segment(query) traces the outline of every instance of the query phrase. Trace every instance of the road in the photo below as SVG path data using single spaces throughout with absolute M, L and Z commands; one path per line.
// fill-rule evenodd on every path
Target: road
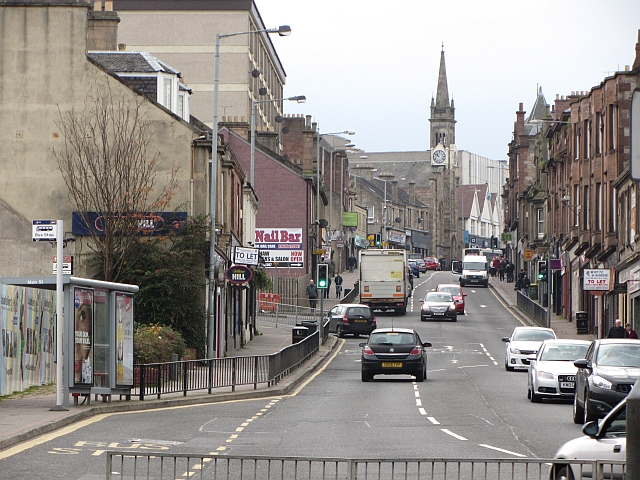
M 405 316 L 377 312 L 378 326 L 415 327 L 423 339 L 433 344 L 428 353 L 428 379 L 417 384 L 412 377 L 382 376 L 367 384 L 360 381 L 360 338 L 345 338 L 328 364 L 305 384 L 289 396 L 96 417 L 58 432 L 46 443 L 24 443 L 24 452 L 1 460 L 2 478 L 42 478 L 45 471 L 48 479 L 104 479 L 105 450 L 113 449 L 153 451 L 256 455 L 394 458 L 401 457 L 550 458 L 561 444 L 580 435 L 580 426 L 572 423 L 570 403 L 548 402 L 533 405 L 526 397 L 526 372 L 505 372 L 503 336 L 508 336 L 520 322 L 503 306 L 490 289 L 466 287 L 466 314 L 454 322 L 421 322 L 419 316 L 420 298 L 439 283 L 450 283 L 454 279 L 449 272 L 429 272 L 416 279 L 412 307 Z

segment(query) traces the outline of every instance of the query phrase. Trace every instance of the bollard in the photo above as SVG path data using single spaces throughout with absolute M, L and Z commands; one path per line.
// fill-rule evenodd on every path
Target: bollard
M 176 354 L 172 354 L 171 357 L 171 362 L 169 372 L 169 378 L 172 382 L 173 381 L 177 380 L 178 364 L 175 362 L 178 362 L 178 355 Z

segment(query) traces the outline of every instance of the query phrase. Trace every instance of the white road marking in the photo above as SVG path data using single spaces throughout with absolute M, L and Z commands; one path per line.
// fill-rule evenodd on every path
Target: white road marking
M 421 407 L 420 409 L 419 407 L 419 411 L 421 415 L 427 415 L 427 413 L 425 409 Z
M 439 425 L 440 423 L 433 417 L 427 417 L 430 422 L 431 420 L 431 423 L 435 425 Z
M 468 439 L 459 435 L 454 433 L 447 429 L 441 429 L 441 431 L 460 440 L 464 440 L 464 441 L 468 440 Z
M 479 444 L 479 446 L 497 451 L 519 457 L 526 457 L 526 455 L 521 454 L 510 451 L 496 447 L 484 444 Z
M 478 306 L 481 308 L 487 308 L 487 305 L 482 304 Z
M 417 398 L 416 399 L 416 406 L 421 407 L 422 405 L 421 399 Z
M 419 398 L 420 394 L 419 391 L 415 391 L 414 394 L 416 398 Z

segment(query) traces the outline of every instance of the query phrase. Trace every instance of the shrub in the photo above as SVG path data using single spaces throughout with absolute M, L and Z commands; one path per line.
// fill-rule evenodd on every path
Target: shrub
M 134 364 L 162 363 L 171 361 L 171 354 L 177 354 L 180 359 L 184 357 L 187 351 L 187 346 L 185 341 L 179 332 L 174 330 L 169 326 L 155 325 L 152 324 L 148 325 L 137 325 L 134 331 Z

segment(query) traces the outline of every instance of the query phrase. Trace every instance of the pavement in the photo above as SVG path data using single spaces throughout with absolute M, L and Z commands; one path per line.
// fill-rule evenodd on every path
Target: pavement
M 234 392 L 229 388 L 216 389 L 212 394 L 192 392 L 186 397 L 181 394 L 167 394 L 160 400 L 148 398 L 141 402 L 135 397 L 131 400 L 118 400 L 117 396 L 109 403 L 92 401 L 91 405 L 70 406 L 68 411 L 51 410 L 56 404 L 55 386 L 38 387 L 33 391 L 18 393 L 0 399 L 0 452 L 17 444 L 59 429 L 94 415 L 127 411 L 155 409 L 180 405 L 212 403 L 224 401 L 285 395 L 293 390 L 306 379 L 308 375 L 321 367 L 336 347 L 337 338 L 331 335 L 319 353 L 274 386 L 263 384 L 254 389 L 252 385 L 239 387 Z M 230 356 L 268 355 L 274 353 L 291 344 L 291 327 L 261 324 L 259 328 L 260 335 L 256 335 L 247 346 L 232 352 Z M 517 306 L 517 296 L 513 283 L 501 282 L 497 278 L 491 280 L 491 287 L 512 312 L 525 324 L 534 324 Z M 551 325 L 559 338 L 577 338 L 590 340 L 596 337 L 592 335 L 578 335 L 574 324 L 552 314 Z M 342 273 L 344 289 L 352 288 L 358 280 L 359 274 L 357 268 L 352 274 L 348 271 Z M 335 298 L 335 289 L 332 288 L 329 301 L 325 301 L 325 311 L 340 300 Z

